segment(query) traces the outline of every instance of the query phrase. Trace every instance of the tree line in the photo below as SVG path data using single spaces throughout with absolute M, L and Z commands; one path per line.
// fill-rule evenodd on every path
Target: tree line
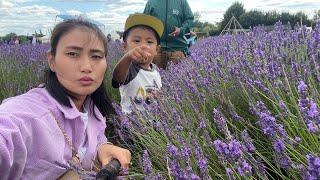
M 298 12 L 294 14 L 286 12 L 282 12 L 272 11 L 265 12 L 257 10 L 246 11 L 243 4 L 239 2 L 235 2 L 227 9 L 223 16 L 223 19 L 219 22 L 214 24 L 207 22 L 201 22 L 200 19 L 201 16 L 199 12 L 194 12 L 195 19 L 193 31 L 198 32 L 204 32 L 210 35 L 210 36 L 219 35 L 220 33 L 227 24 L 233 15 L 237 19 L 244 29 L 249 29 L 250 27 L 259 26 L 257 25 L 271 26 L 275 24 L 276 22 L 280 21 L 284 24 L 290 23 L 292 29 L 296 24 L 300 24 L 302 22 L 303 25 L 314 27 L 316 24 L 316 22 L 320 20 L 320 9 L 314 12 L 313 18 L 309 19 L 307 15 L 302 12 Z M 0 38 L 0 42 L 12 39 L 14 37 L 19 37 L 20 41 L 23 43 L 27 42 L 30 38 L 30 37 L 22 35 L 18 36 L 14 33 L 10 33 Z
M 215 35 L 219 35 L 220 33 L 227 24 L 233 15 L 237 19 L 244 29 L 249 29 L 252 27 L 260 25 L 269 26 L 273 26 L 276 22 L 280 21 L 284 24 L 290 24 L 292 28 L 297 24 L 299 24 L 302 22 L 303 25 L 314 27 L 316 23 L 320 18 L 320 9 L 314 13 L 313 18 L 309 19 L 305 13 L 301 12 L 294 13 L 271 11 L 265 12 L 257 10 L 246 11 L 243 4 L 239 2 L 235 2 L 227 9 L 223 16 L 223 19 L 219 22 L 215 24 L 200 21 L 200 13 L 195 12 L 195 16 L 194 31 L 205 32 L 212 36 Z

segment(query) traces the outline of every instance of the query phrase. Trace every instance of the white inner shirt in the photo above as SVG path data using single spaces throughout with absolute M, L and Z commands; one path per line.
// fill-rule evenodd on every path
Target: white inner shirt
M 79 154 L 80 161 L 82 161 L 86 152 L 87 148 L 86 149 L 85 144 L 87 136 L 87 133 L 88 119 L 89 121 L 88 117 L 88 113 L 84 107 L 83 108 L 83 112 L 80 112 L 81 120 L 83 121 L 85 129 L 85 135 L 80 146 L 78 150 L 78 154 Z

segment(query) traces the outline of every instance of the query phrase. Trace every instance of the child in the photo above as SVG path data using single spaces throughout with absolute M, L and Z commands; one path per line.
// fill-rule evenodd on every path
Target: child
M 161 21 L 153 16 L 142 14 L 133 14 L 128 17 L 125 24 L 125 28 L 123 36 L 125 52 L 125 55 L 120 60 L 114 68 L 112 84 L 113 88 L 119 88 L 121 97 L 121 106 L 124 113 L 131 113 L 132 110 L 131 106 L 133 102 L 138 110 L 143 110 L 142 103 L 150 104 L 155 92 L 162 87 L 161 78 L 156 65 L 152 64 L 153 59 L 157 52 L 164 27 Z
M 46 72 L 44 84 L 21 95 L 5 100 L 0 106 L 0 179 L 58 179 L 78 173 L 80 175 L 94 169 L 93 160 L 99 160 L 100 164 L 104 166 L 113 158 L 120 160 L 122 168 L 128 168 L 132 156 L 128 150 L 109 144 L 104 134 L 106 126 L 104 117 L 112 115 L 113 111 L 111 101 L 106 94 L 103 81 L 107 65 L 107 39 L 99 28 L 90 22 L 79 20 L 67 20 L 56 25 L 51 34 L 50 47 L 47 57 L 49 68 Z M 74 164 L 79 166 L 76 173 L 69 171 Z
M 184 35 L 186 36 L 184 36 L 188 44 L 189 49 L 192 45 L 194 45 L 197 40 L 197 36 L 195 32 L 191 31 L 188 33 Z

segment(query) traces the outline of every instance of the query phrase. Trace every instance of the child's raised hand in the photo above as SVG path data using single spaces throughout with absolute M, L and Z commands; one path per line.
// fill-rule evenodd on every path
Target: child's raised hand
M 152 56 L 151 51 L 149 46 L 143 45 L 142 46 L 138 46 L 132 49 L 126 53 L 126 56 L 132 60 L 133 61 L 139 63 L 144 63 L 148 61 L 151 57 Z

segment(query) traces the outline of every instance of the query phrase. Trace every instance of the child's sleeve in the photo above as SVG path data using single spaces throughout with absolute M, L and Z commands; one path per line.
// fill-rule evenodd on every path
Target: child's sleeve
M 132 81 L 137 75 L 140 69 L 139 65 L 135 64 L 137 63 L 132 63 L 130 67 L 126 78 L 124 82 L 119 82 L 114 79 L 112 79 L 112 87 L 114 88 L 118 88 L 122 85 L 125 85 Z
M 181 32 L 179 33 L 184 34 L 190 31 L 190 30 L 193 26 L 194 22 L 194 16 L 188 3 L 186 0 L 184 0 L 183 3 L 182 12 L 183 10 L 183 20 L 181 28 Z

